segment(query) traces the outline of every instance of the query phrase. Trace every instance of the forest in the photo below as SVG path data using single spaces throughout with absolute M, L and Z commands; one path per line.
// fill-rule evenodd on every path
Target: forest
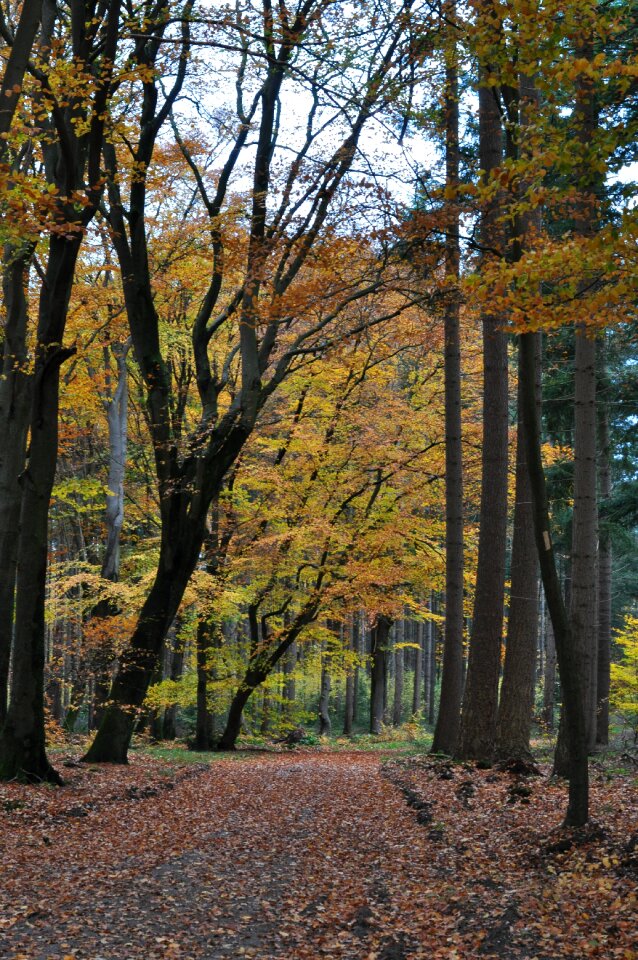
M 267 958 L 638 958 L 638 441 L 637 325 L 638 3 L 633 0 L 163 0 L 1 0 L 0 187 L 2 257 L 0 434 L 0 956 L 14 960 L 256 957 Z

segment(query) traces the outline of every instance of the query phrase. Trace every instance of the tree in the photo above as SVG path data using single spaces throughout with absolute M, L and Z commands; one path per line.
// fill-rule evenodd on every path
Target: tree
M 483 418 L 482 473 L 478 563 L 467 673 L 458 743 L 454 752 L 459 758 L 491 761 L 495 742 L 504 604 L 505 558 L 507 523 L 508 431 L 508 387 L 507 336 L 503 328 L 504 317 L 487 307 L 482 317 L 483 339 Z M 486 63 L 482 61 L 479 85 L 479 142 L 480 162 L 488 194 L 481 217 L 481 245 L 484 250 L 502 251 L 501 199 L 492 176 L 500 169 L 503 158 L 502 127 L 497 88 L 498 78 L 492 75 Z
M 62 346 L 76 262 L 85 229 L 97 210 L 101 195 L 100 158 L 104 134 L 107 103 L 112 89 L 119 30 L 119 1 L 97 16 L 93 4 L 76 4 L 70 12 L 71 36 L 66 38 L 76 74 L 84 82 L 68 92 L 67 107 L 58 107 L 47 70 L 38 69 L 36 75 L 51 130 L 55 133 L 50 142 L 45 136 L 43 150 L 52 193 L 56 196 L 48 244 L 48 256 L 40 292 L 29 428 L 30 439 L 28 457 L 24 471 L 20 510 L 20 533 L 17 555 L 17 575 L 12 694 L 5 722 L 0 737 L 0 777 L 10 779 L 18 776 L 26 779 L 60 781 L 46 757 L 44 737 L 44 616 L 48 543 L 47 534 L 49 503 L 56 467 L 60 366 L 74 351 Z M 42 43 L 51 43 L 52 37 L 45 32 Z M 56 18 L 50 18 L 47 29 L 52 29 Z M 11 567 L 2 574 L 12 577 Z
M 261 21 L 254 24 L 255 56 L 266 59 L 257 94 L 245 108 L 243 84 L 251 42 L 241 19 L 228 27 L 237 31 L 239 60 L 238 132 L 211 196 L 194 161 L 186 150 L 211 227 L 212 276 L 193 324 L 193 349 L 201 409 L 199 423 L 180 451 L 172 434 L 170 421 L 171 397 L 159 337 L 147 259 L 146 184 L 142 172 L 151 164 L 156 137 L 176 98 L 172 93 L 157 112 L 158 88 L 154 68 L 160 37 L 155 26 L 142 31 L 134 56 L 145 69 L 140 133 L 134 152 L 136 176 L 131 186 L 127 216 L 117 177 L 117 153 L 109 146 L 105 152 L 110 173 L 108 215 L 120 264 L 135 355 L 145 382 L 160 494 L 162 544 L 156 577 L 114 681 L 109 708 L 86 759 L 125 763 L 136 711 L 144 699 L 168 627 L 175 614 L 200 553 L 209 506 L 255 426 L 259 412 L 300 358 L 319 354 L 344 306 L 382 285 L 378 261 L 371 263 L 371 272 L 357 285 L 332 284 L 330 310 L 316 312 L 316 291 L 304 291 L 304 268 L 329 224 L 328 213 L 351 168 L 363 127 L 390 91 L 389 82 L 405 59 L 404 31 L 407 13 L 404 9 L 377 33 L 368 66 L 363 70 L 362 92 L 339 113 L 348 131 L 332 155 L 320 160 L 307 184 L 305 162 L 319 135 L 314 125 L 316 106 L 310 111 L 304 144 L 288 168 L 278 206 L 269 216 L 268 198 L 274 199 L 274 152 L 279 132 L 280 91 L 310 32 L 330 26 L 327 3 L 306 0 L 291 18 L 283 7 L 275 14 L 267 3 Z M 252 164 L 252 189 L 248 204 L 249 232 L 245 263 L 236 286 L 225 272 L 222 208 L 228 201 L 229 182 L 246 144 L 252 123 L 257 125 L 257 145 Z M 222 368 L 213 362 L 210 350 L 232 337 Z M 309 63 L 308 70 L 313 79 L 312 96 L 319 97 L 321 64 Z M 317 318 L 302 325 L 293 321 L 300 314 Z M 345 26 L 337 16 L 334 29 Z M 229 398 L 229 377 L 234 377 Z M 227 303 L 220 309 L 221 294 Z
M 445 246 L 445 272 L 451 287 L 447 294 L 445 308 L 445 387 L 446 459 L 445 472 L 446 494 L 446 606 L 440 705 L 433 740 L 432 751 L 452 755 L 458 741 L 463 685 L 464 580 L 463 473 L 461 403 L 460 305 L 457 287 L 460 279 L 459 211 L 458 206 L 459 174 L 459 87 L 456 43 L 453 37 L 446 52 L 445 111 L 446 141 L 446 190 L 451 196 L 448 206 L 447 231 Z M 446 18 L 454 26 L 456 3 L 447 3 Z

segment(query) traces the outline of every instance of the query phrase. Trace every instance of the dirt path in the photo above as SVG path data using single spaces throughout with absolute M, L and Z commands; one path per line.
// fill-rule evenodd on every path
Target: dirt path
M 564 957 L 635 960 L 635 879 L 624 863 L 610 832 L 571 852 L 561 849 L 538 859 L 540 830 L 558 821 L 564 791 L 537 780 L 527 807 L 510 803 L 511 781 L 485 772 L 397 767 L 389 778 L 375 755 L 301 753 L 221 760 L 208 767 L 162 771 L 158 764 L 137 756 L 130 768 L 72 769 L 64 790 L 24 788 L 14 784 L 0 787 L 0 959 L 7 960 L 210 960 L 252 957 L 261 960 L 475 960 L 555 960 Z M 618 837 L 622 835 L 635 793 L 630 783 L 600 797 L 615 804 Z
M 124 801 L 74 807 L 35 824 L 22 850 L 12 850 L 9 836 L 2 838 L 10 851 L 2 884 L 2 916 L 10 918 L 0 930 L 0 957 L 35 960 L 72 956 L 87 960 L 128 960 L 134 958 L 307 958 L 326 957 L 389 960 L 427 955 L 402 932 L 401 914 L 419 908 L 409 891 L 421 887 L 426 851 L 413 817 L 399 792 L 381 776 L 376 757 L 289 755 L 239 761 L 222 761 L 157 796 L 143 797 L 146 788 L 128 788 L 139 794 Z

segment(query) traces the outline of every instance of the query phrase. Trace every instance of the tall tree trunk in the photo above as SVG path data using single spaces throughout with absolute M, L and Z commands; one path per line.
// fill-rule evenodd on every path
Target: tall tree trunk
M 580 826 L 587 822 L 589 789 L 588 782 L 587 733 L 583 697 L 583 668 L 564 604 L 551 541 L 549 514 L 545 475 L 542 462 L 539 403 L 536 393 L 536 351 L 533 334 L 522 334 L 519 343 L 520 357 L 521 395 L 534 515 L 534 527 L 544 590 L 552 622 L 563 688 L 564 715 L 570 755 L 569 800 L 564 823 L 569 826 Z
M 597 674 L 597 709 L 596 742 L 603 745 L 609 743 L 609 713 L 610 667 L 612 614 L 612 545 L 608 523 L 602 523 L 599 532 L 598 561 L 598 651 Z M 611 447 L 609 428 L 609 408 L 607 395 L 608 381 L 606 369 L 606 346 L 604 336 L 599 342 L 599 353 L 598 432 L 599 445 L 598 460 L 598 477 L 599 495 L 603 503 L 611 498 L 612 490 L 610 454 Z
M 44 722 L 45 617 L 46 578 L 48 554 L 48 515 L 57 459 L 60 366 L 73 351 L 60 347 L 62 339 L 80 241 L 53 236 L 50 240 L 46 277 L 41 290 L 38 327 L 38 342 L 33 383 L 28 461 L 23 478 L 20 518 L 20 536 L 18 548 L 15 611 L 15 636 L 12 693 L 4 727 L 0 736 L 0 779 L 22 778 L 27 780 L 61 782 L 46 757 Z
M 510 600 L 506 652 L 498 715 L 496 754 L 500 761 L 531 759 L 530 737 L 534 700 L 537 644 L 538 598 L 538 559 L 536 554 L 529 474 L 526 458 L 526 447 L 521 407 L 521 390 L 519 373 L 516 477 L 515 482 L 515 503 L 510 584 Z M 540 349 L 539 334 L 535 334 L 536 365 L 539 372 L 537 383 L 537 395 L 540 387 Z
M 28 371 L 26 340 L 28 320 L 28 305 L 25 290 L 32 252 L 30 248 L 19 253 L 10 249 L 5 250 L 3 285 L 5 313 L 4 336 L 4 352 L 0 385 L 0 731 L 6 719 L 8 699 L 8 683 L 12 642 L 20 508 L 22 492 L 19 479 L 24 470 L 31 398 L 31 377 Z
M 403 708 L 402 706 L 403 694 L 405 655 L 405 648 L 403 645 L 405 641 L 405 622 L 402 618 L 396 623 L 395 638 L 395 645 L 394 656 L 395 664 L 393 716 L 392 720 L 394 726 L 400 726 L 403 718 Z
M 458 740 L 463 689 L 463 638 L 464 548 L 461 396 L 460 305 L 457 286 L 460 274 L 459 215 L 457 192 L 459 184 L 459 91 L 456 41 L 453 26 L 447 56 L 445 98 L 446 148 L 446 186 L 455 195 L 448 208 L 448 223 L 445 247 L 446 273 L 454 285 L 448 293 L 444 323 L 445 431 L 446 563 L 446 607 L 440 706 L 432 746 L 433 752 L 452 754 Z M 448 2 L 446 6 L 447 21 L 453 25 L 456 13 L 456 2 Z
M 318 712 L 319 722 L 319 736 L 330 736 L 332 727 L 329 709 L 329 705 L 331 686 L 330 663 L 330 656 L 328 652 L 324 651 L 322 655 L 322 661 L 319 706 Z
M 598 535 L 596 445 L 597 422 L 596 411 L 596 342 L 586 323 L 577 323 L 575 333 L 574 491 L 571 564 L 571 615 L 574 640 L 582 666 L 582 695 L 586 721 L 587 741 L 590 749 L 594 748 L 596 740 L 598 625 L 597 596 L 598 579 L 597 566 L 597 543 Z M 587 239 L 593 237 L 598 229 L 600 174 L 591 161 L 591 151 L 596 146 L 599 117 L 594 81 L 588 68 L 594 56 L 596 28 L 594 7 L 585 5 L 579 13 L 577 41 L 575 55 L 578 64 L 582 64 L 576 77 L 574 117 L 576 138 L 579 150 L 572 175 L 574 183 L 579 192 L 574 209 L 574 234 Z M 555 771 L 564 776 L 569 775 L 570 758 L 563 724 L 558 739 L 555 762 Z M 582 288 L 586 287 L 591 278 L 581 280 Z M 566 680 L 561 672 L 561 685 Z
M 208 700 L 208 687 L 211 674 L 211 658 L 214 645 L 213 641 L 214 625 L 208 618 L 204 617 L 198 622 L 196 640 L 196 673 L 197 677 L 196 696 L 196 722 L 193 749 L 200 751 L 208 751 L 214 748 L 212 712 Z
M 116 379 L 113 394 L 101 393 L 102 403 L 107 417 L 109 456 L 105 517 L 106 527 L 106 541 L 100 576 L 106 580 L 113 582 L 119 581 L 121 532 L 124 518 L 124 483 L 127 455 L 128 406 L 128 381 L 127 358 L 130 347 L 130 339 L 123 343 L 113 344 L 111 349 L 116 361 Z M 108 697 L 116 655 L 114 640 L 107 636 L 107 630 L 102 630 L 99 648 L 93 656 L 91 666 L 95 678 L 93 723 L 96 727 L 101 722 Z M 117 615 L 118 608 L 111 598 L 99 600 L 91 611 L 88 620 L 104 621 Z M 111 370 L 107 346 L 105 348 L 107 372 Z
M 297 666 L 298 650 L 297 644 L 293 642 L 284 660 L 283 717 L 286 722 L 291 723 L 293 718 L 296 702 L 296 686 L 295 671 Z
M 429 662 L 427 656 L 427 647 L 425 651 L 425 660 L 424 657 L 424 635 L 425 633 L 422 621 L 414 621 L 411 625 L 413 642 L 417 643 L 419 647 L 415 650 L 414 667 L 414 677 L 412 703 L 412 714 L 417 717 L 421 710 L 423 685 L 425 680 L 425 688 L 427 691 L 427 679 L 429 675 Z
M 437 653 L 438 629 L 435 623 L 431 623 L 429 631 L 429 654 L 430 660 L 429 683 L 426 693 L 428 704 L 428 710 L 427 719 L 430 726 L 434 726 L 435 720 L 435 708 L 437 673 Z
M 169 677 L 172 682 L 176 683 L 182 678 L 184 666 L 185 648 L 185 640 L 180 634 L 181 625 L 178 620 L 171 632 L 173 636 L 173 645 L 170 654 L 170 662 Z M 162 728 L 162 739 L 168 741 L 175 740 L 177 735 L 176 727 L 177 713 L 177 704 L 173 703 L 165 709 Z
M 545 639 L 545 661 L 543 685 L 543 721 L 548 731 L 553 731 L 555 725 L 554 721 L 555 699 L 556 675 L 556 650 L 552 625 L 551 620 L 546 624 Z
M 387 688 L 387 661 L 388 639 L 392 621 L 381 614 L 371 631 L 371 655 L 370 659 L 371 677 L 370 710 L 370 733 L 376 735 L 380 734 L 382 729 L 384 713 L 384 693 Z
M 504 606 L 505 558 L 506 552 L 508 455 L 508 371 L 507 338 L 502 328 L 503 317 L 483 314 L 483 417 L 482 472 L 478 558 L 472 632 L 458 743 L 455 753 L 459 758 L 491 762 L 495 744 Z M 501 119 L 496 89 L 488 84 L 489 76 L 483 68 L 479 90 L 479 147 L 481 167 L 489 184 L 492 171 L 501 166 L 503 154 Z M 498 196 L 487 202 L 482 219 L 482 243 L 489 248 L 499 247 L 501 229 L 498 223 L 499 201 Z
M 113 344 L 111 348 L 116 360 L 117 368 L 117 380 L 113 396 L 105 400 L 108 427 L 109 453 L 108 488 L 106 496 L 106 517 L 107 539 L 101 574 L 105 579 L 115 582 L 119 579 L 120 540 L 124 514 L 124 479 L 127 456 L 128 385 L 127 358 L 130 347 L 130 339 L 122 344 Z
M 349 667 L 346 676 L 346 691 L 343 736 L 352 736 L 353 730 L 355 703 L 355 668 Z M 359 628 L 358 615 L 354 613 L 350 615 L 349 634 L 349 649 L 354 653 L 358 653 L 358 634 Z

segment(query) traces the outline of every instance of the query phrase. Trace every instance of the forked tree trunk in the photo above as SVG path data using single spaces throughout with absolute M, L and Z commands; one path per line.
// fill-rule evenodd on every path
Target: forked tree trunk
M 563 688 L 564 717 L 570 756 L 569 799 L 565 820 L 566 826 L 581 826 L 588 821 L 588 774 L 587 735 L 582 688 L 584 678 L 583 667 L 572 634 L 557 573 L 551 539 L 546 482 L 542 461 L 539 404 L 536 394 L 536 366 L 534 334 L 523 334 L 519 340 L 520 359 L 521 395 L 534 515 L 534 527 L 544 589 L 553 627 Z

